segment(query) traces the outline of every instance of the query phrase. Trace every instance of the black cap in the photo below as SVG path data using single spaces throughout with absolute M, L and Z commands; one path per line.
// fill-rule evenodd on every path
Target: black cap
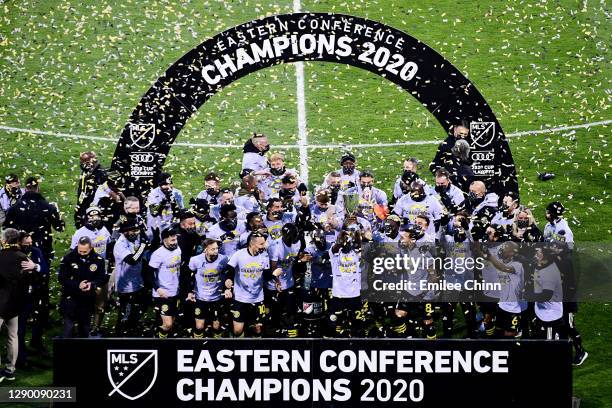
M 26 180 L 26 187 L 35 187 L 39 185 L 39 181 L 38 180 L 36 177 L 28 177 Z
M 131 217 L 123 220 L 120 224 L 119 229 L 121 233 L 127 232 L 128 231 L 137 230 L 141 229 L 135 217 Z
M 178 230 L 175 225 L 172 225 L 162 230 L 161 235 L 162 240 L 171 236 L 178 235 Z
M 562 203 L 555 201 L 556 202 L 551 202 L 546 208 L 547 211 L 555 218 L 559 217 L 560 216 L 564 213 L 565 209 Z
M 19 180 L 18 176 L 15 174 L 8 174 L 5 178 L 5 183 L 7 184 L 15 182 L 18 182 Z
M 184 209 L 183 209 L 179 211 L 179 213 L 178 217 L 180 221 L 182 221 L 186 219 L 195 217 L 194 212 L 193 214 L 190 210 Z
M 343 165 L 344 162 L 349 160 L 355 162 L 356 160 L 354 155 L 350 153 L 347 152 L 341 156 L 340 163 L 340 165 Z
M 200 214 L 206 214 L 210 211 L 210 206 L 207 200 L 200 198 L 196 199 L 192 202 L 192 210 Z
M 244 169 L 242 169 L 239 174 L 239 178 L 242 179 L 247 176 L 251 174 L 254 170 L 246 168 Z

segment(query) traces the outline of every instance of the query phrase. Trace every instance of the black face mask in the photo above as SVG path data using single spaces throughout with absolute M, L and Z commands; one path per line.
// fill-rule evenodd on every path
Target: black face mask
M 218 258 L 218 254 L 214 255 L 205 255 L 207 260 L 207 261 L 211 262 L 211 263 L 216 261 Z
M 347 166 L 343 165 L 342 168 L 343 174 L 347 175 L 351 175 L 354 173 L 355 167 L 353 166 Z
M 453 233 L 453 237 L 455 242 L 461 242 L 465 241 L 467 237 L 466 232 L 465 230 L 461 229 L 455 229 Z
M 209 187 L 211 188 L 207 188 L 206 191 L 209 196 L 216 196 L 218 192 L 215 188 Z
M 13 187 L 7 190 L 8 194 L 13 197 L 17 197 L 19 196 L 21 191 L 20 190 L 18 187 Z
M 92 170 L 93 169 L 93 165 L 89 164 L 80 164 L 80 167 L 83 172 L 88 172 Z
M 278 220 L 280 220 L 281 219 L 283 215 L 283 211 L 272 211 L 271 214 L 271 218 Z
M 264 248 L 258 248 L 257 250 L 256 248 L 255 255 L 259 255 L 264 253 L 267 250 Z
M 194 227 L 192 228 L 184 228 L 184 230 L 187 234 L 194 235 L 196 234 L 196 228 Z
M 523 229 L 523 228 L 527 228 L 529 225 L 529 221 L 527 220 L 517 220 L 517 227 Z
M 223 218 L 219 223 L 220 227 L 224 230 L 227 231 L 231 231 L 235 229 L 237 225 L 237 219 L 235 218 Z
M 279 169 L 271 168 L 270 170 L 271 174 L 275 176 L 279 176 L 285 173 L 285 168 L 284 166 Z
M 424 194 L 419 191 L 412 191 L 411 193 L 410 191 L 410 196 L 412 199 L 413 200 L 419 202 L 424 200 L 425 198 L 425 194 Z
M 138 238 L 139 234 L 137 233 L 130 233 L 126 234 L 126 239 L 130 242 L 135 242 Z
M 374 186 L 371 184 L 365 184 L 361 183 L 360 186 L 362 190 L 366 190 L 364 189 L 369 188 L 371 189 Z
M 172 251 L 176 250 L 178 247 L 178 243 L 176 243 L 174 244 L 168 245 L 164 244 L 164 246 L 167 250 Z
M 93 221 L 89 221 L 86 223 L 86 227 L 91 230 L 96 230 L 100 228 L 101 224 L 101 220 L 91 220 Z
M 338 195 L 340 188 L 340 186 L 338 185 L 332 185 L 334 186 L 330 186 L 330 196 L 332 204 L 337 200 Z
M 294 190 L 290 190 L 282 189 L 279 192 L 279 198 L 284 199 L 282 200 L 291 198 L 295 195 L 295 191 Z
M 435 186 L 435 190 L 438 194 L 442 194 L 448 192 L 450 188 L 450 184 L 446 185 L 448 186 L 441 185 L 437 185 Z
M 478 197 L 474 192 L 470 192 L 468 195 L 468 199 L 473 208 L 474 207 L 475 207 L 484 201 L 484 196 L 482 197 Z

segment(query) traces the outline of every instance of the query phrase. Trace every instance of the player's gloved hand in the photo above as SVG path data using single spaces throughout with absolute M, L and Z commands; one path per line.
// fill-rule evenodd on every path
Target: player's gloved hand
M 192 292 L 191 292 L 187 295 L 186 300 L 191 302 L 195 302 L 196 298 L 195 300 L 195 294 Z

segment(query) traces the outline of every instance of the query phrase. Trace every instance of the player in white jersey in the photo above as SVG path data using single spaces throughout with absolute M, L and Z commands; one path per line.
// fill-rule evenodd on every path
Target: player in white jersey
M 555 255 L 551 249 L 546 247 L 538 247 L 535 251 L 536 268 L 534 274 L 534 293 L 533 297 L 535 301 L 534 307 L 536 316 L 535 331 L 535 337 L 549 340 L 554 339 L 565 338 L 566 334 L 565 325 L 563 319 L 563 293 L 561 275 L 558 267 L 555 262 Z
M 439 200 L 440 204 L 445 208 L 450 215 L 454 215 L 458 212 L 463 210 L 465 206 L 465 197 L 463 192 L 450 181 L 450 174 L 445 168 L 438 168 L 435 173 L 435 180 L 436 184 L 432 195 Z
M 237 214 L 236 207 L 232 204 L 226 204 L 221 206 L 220 215 L 220 221 L 209 229 L 207 237 L 221 242 L 221 246 L 220 253 L 230 258 L 238 249 L 240 235 L 245 232 L 246 228 L 245 222 L 237 219 Z
M 361 262 L 361 243 L 362 239 L 360 230 L 349 230 L 346 223 L 336 241 L 329 250 L 329 256 L 332 272 L 332 297 L 330 301 L 329 316 L 330 332 L 341 337 L 359 337 L 363 335 L 363 323 L 364 319 L 361 298 L 361 282 L 362 278 L 360 260 Z
M 201 191 L 197 196 L 196 199 L 202 199 L 206 201 L 210 206 L 216 205 L 220 198 L 220 179 L 218 175 L 213 172 L 209 172 L 205 177 L 205 189 Z
M 113 252 L 115 268 L 114 274 L 115 280 L 115 288 L 119 301 L 119 307 L 115 332 L 117 336 L 133 336 L 137 334 L 136 329 L 144 310 L 144 298 L 145 294 L 143 272 L 143 263 L 145 251 L 148 249 L 147 242 L 142 240 L 140 225 L 135 218 L 128 218 L 121 222 L 119 229 L 121 235 L 113 247 Z
M 195 317 L 195 326 L 193 333 L 193 338 L 203 338 L 206 330 L 210 331 L 209 336 L 215 338 L 222 337 L 221 321 L 221 317 L 223 309 L 224 287 L 225 278 L 224 274 L 228 260 L 226 256 L 219 253 L 219 242 L 208 238 L 203 241 L 203 253 L 193 257 L 189 260 L 189 268 L 194 274 L 193 280 L 194 290 L 188 295 L 188 299 L 195 303 L 194 315 Z
M 178 314 L 178 308 L 179 278 L 181 263 L 181 251 L 178 245 L 177 230 L 173 227 L 164 229 L 161 233 L 162 246 L 153 252 L 149 261 L 149 265 L 152 269 L 153 274 L 152 281 L 154 306 L 161 319 L 162 324 L 158 328 L 157 336 L 160 338 L 167 338 L 173 329 L 174 322 Z
M 393 211 L 404 220 L 410 223 L 415 223 L 416 216 L 422 214 L 426 215 L 431 221 L 426 232 L 429 234 L 434 235 L 438 228 L 442 210 L 440 203 L 434 197 L 426 195 L 423 186 L 417 182 L 411 183 L 411 192 L 399 199 L 395 206 Z
M 497 310 L 495 314 L 495 326 L 499 337 L 516 337 L 519 332 L 521 313 L 526 307 L 523 297 L 524 283 L 524 270 L 522 264 L 514 259 L 518 251 L 518 244 L 511 242 L 505 242 L 495 249 L 497 252 L 494 257 L 488 251 L 483 254 L 483 258 L 491 263 L 490 267 L 496 269 L 501 287 L 499 294 L 499 301 L 497 305 Z
M 517 194 L 513 192 L 507 192 L 503 198 L 502 203 L 498 211 L 495 215 L 491 221 L 491 224 L 496 225 L 501 225 L 505 227 L 510 234 L 510 230 L 520 206 L 520 202 Z
M 552 244 L 558 247 L 557 262 L 562 275 L 564 298 L 563 306 L 565 329 L 571 340 L 575 351 L 573 365 L 580 365 L 584 362 L 588 355 L 583 345 L 581 336 L 575 325 L 575 315 L 578 311 L 578 304 L 576 301 L 576 287 L 577 283 L 573 268 L 573 254 L 574 240 L 573 233 L 567 222 L 563 216 L 565 209 L 563 205 L 559 202 L 552 202 L 547 206 L 546 213 L 546 218 L 548 222 L 545 227 L 543 233 L 544 241 Z
M 340 162 L 341 168 L 338 172 L 341 174 L 340 188 L 341 192 L 346 190 L 357 185 L 359 180 L 360 171 L 356 169 L 356 159 L 354 155 L 350 153 L 346 153 L 341 156 Z
M 168 173 L 161 173 L 158 178 L 158 186 L 149 193 L 146 204 L 147 210 L 147 218 L 148 234 L 149 240 L 153 239 L 154 235 L 169 227 L 177 216 L 180 210 L 184 208 L 182 192 L 174 188 L 172 181 L 172 176 Z
M 244 337 L 245 325 L 253 327 L 253 332 L 256 337 L 261 337 L 263 330 L 263 324 L 266 313 L 266 308 L 264 302 L 264 284 L 270 280 L 275 280 L 280 285 L 278 278 L 282 273 L 282 269 L 271 270 L 269 256 L 266 250 L 267 243 L 265 235 L 253 231 L 247 242 L 247 248 L 240 249 L 231 256 L 226 267 L 225 296 L 234 299 L 231 310 L 233 317 L 233 333 L 235 337 Z M 229 289 L 233 288 L 233 292 Z

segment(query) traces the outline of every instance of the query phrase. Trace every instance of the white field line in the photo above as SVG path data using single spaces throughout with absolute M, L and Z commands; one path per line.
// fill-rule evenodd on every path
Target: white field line
M 298 142 L 300 169 L 300 179 L 308 186 L 308 138 L 306 120 L 306 116 L 304 76 L 304 64 L 301 60 L 295 63 L 296 72 L 297 102 L 298 139 Z M 301 10 L 300 0 L 294 0 L 293 4 L 294 12 L 298 14 Z
M 392 147 L 397 146 L 438 144 L 442 140 L 431 140 L 427 141 L 419 140 L 411 141 L 409 140 L 402 142 L 363 144 L 332 144 L 310 145 L 272 145 L 273 149 L 299 149 L 304 147 L 307 149 L 319 149 L 342 148 L 350 149 L 359 148 Z M 91 135 L 73 134 L 7 126 L 0 125 L 0 130 L 10 133 L 25 133 L 71 139 L 97 140 L 99 141 L 117 143 L 119 138 L 106 137 Z M 583 124 L 541 129 L 537 130 L 524 131 L 506 134 L 507 138 L 519 137 L 575 130 L 576 129 L 589 128 L 608 125 L 612 124 L 612 120 L 603 120 L 605 121 L 592 122 Z M 212 148 L 231 148 L 242 149 L 243 145 L 229 144 L 221 144 L 177 142 L 172 146 Z

